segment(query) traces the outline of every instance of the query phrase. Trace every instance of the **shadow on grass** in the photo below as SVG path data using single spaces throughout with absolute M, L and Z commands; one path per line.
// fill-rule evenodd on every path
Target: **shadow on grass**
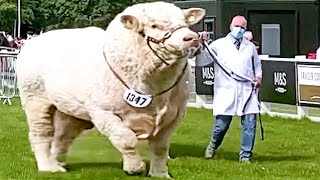
M 275 152 L 275 155 L 266 155 L 255 153 L 254 153 L 252 157 L 252 161 L 255 162 L 272 162 L 291 161 L 298 161 L 310 159 L 314 158 L 316 156 L 304 155 L 284 155 L 286 154 L 277 155 Z M 233 161 L 238 161 L 239 153 L 237 152 L 233 152 L 220 150 L 218 151 L 217 152 L 217 159 L 221 159 Z
M 69 170 L 67 171 L 73 172 L 80 171 L 78 170 L 84 169 L 88 170 L 89 169 L 103 169 L 108 170 L 117 171 L 124 174 L 122 175 L 125 175 L 134 177 L 136 176 L 147 177 L 147 172 L 148 172 L 150 167 L 150 163 L 148 160 L 144 160 L 144 161 L 146 164 L 146 170 L 144 173 L 140 174 L 127 174 L 127 173 L 123 171 L 122 166 L 123 168 L 123 162 L 90 162 L 72 163 L 68 164 L 66 168 Z
M 170 155 L 172 158 L 181 157 L 190 157 L 203 158 L 204 156 L 205 150 L 205 146 L 185 144 L 178 144 L 174 143 L 170 145 Z M 295 161 L 305 160 L 309 159 L 314 158 L 314 156 L 306 155 L 282 155 L 284 154 L 279 155 L 275 154 L 276 155 L 264 155 L 256 153 L 254 153 L 252 159 L 252 161 L 261 162 L 268 162 Z M 218 159 L 222 159 L 232 161 L 238 161 L 239 153 L 240 152 L 223 151 L 225 150 L 219 149 L 216 154 L 215 158 Z
M 316 156 L 304 155 L 306 156 L 296 155 L 281 155 L 277 156 L 267 155 L 262 155 L 256 154 L 258 155 L 254 155 L 253 160 L 253 161 L 264 162 L 273 162 L 290 161 L 298 161 L 310 159 L 314 158 Z
M 178 144 L 172 143 L 170 146 L 170 154 L 171 158 L 182 157 L 187 157 L 204 158 L 204 157 L 206 146 L 195 145 L 187 144 Z M 238 153 L 236 152 L 232 152 L 224 151 L 219 149 L 216 153 L 215 158 L 218 159 L 233 160 L 231 161 L 237 160 L 238 156 Z
M 204 146 L 197 145 L 185 144 L 181 144 L 173 143 L 171 144 L 170 145 L 170 154 L 171 158 L 182 157 L 200 157 L 198 158 L 203 157 L 204 153 L 206 147 Z
M 120 162 L 83 162 L 79 163 L 71 163 L 67 165 L 67 169 L 70 171 L 78 171 L 79 169 L 83 169 L 83 168 L 87 169 L 96 168 L 104 168 L 113 169 L 117 169 L 121 170 L 122 168 L 122 163 Z

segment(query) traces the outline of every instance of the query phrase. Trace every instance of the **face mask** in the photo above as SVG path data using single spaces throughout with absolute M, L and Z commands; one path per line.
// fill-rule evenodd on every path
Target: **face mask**
M 237 39 L 242 38 L 245 31 L 245 30 L 239 27 L 233 27 L 231 33 L 232 36 Z

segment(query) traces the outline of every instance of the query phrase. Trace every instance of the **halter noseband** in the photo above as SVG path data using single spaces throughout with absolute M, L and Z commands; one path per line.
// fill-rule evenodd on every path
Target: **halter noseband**
M 166 40 L 170 38 L 174 32 L 182 28 L 188 27 L 186 26 L 179 26 L 175 28 L 173 28 L 165 34 L 163 38 L 159 40 L 149 36 L 147 36 L 147 43 L 149 47 L 152 51 L 164 64 L 169 65 L 171 65 L 164 60 L 157 54 L 156 50 L 155 50 L 151 47 L 150 42 L 152 42 L 156 44 L 164 43 L 165 41 Z M 139 33 L 142 37 L 146 37 L 146 34 L 143 32 L 139 32 Z

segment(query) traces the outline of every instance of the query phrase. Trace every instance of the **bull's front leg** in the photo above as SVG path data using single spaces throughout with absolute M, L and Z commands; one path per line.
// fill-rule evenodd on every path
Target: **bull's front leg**
M 155 137 L 150 137 L 149 140 L 149 144 L 151 153 L 150 164 L 149 176 L 156 177 L 162 177 L 171 178 L 170 173 L 169 175 L 168 160 L 169 156 L 170 140 L 169 142 L 172 132 L 174 131 L 181 120 L 181 118 L 180 117 L 175 119 L 172 123 L 165 128 L 160 131 Z
M 167 160 L 168 162 L 169 150 L 169 134 L 163 133 L 160 135 L 156 135 L 158 136 L 149 139 L 150 152 L 151 154 L 150 161 L 150 165 L 149 176 L 156 177 L 161 177 L 172 178 L 169 174 Z
M 94 111 L 96 112 L 91 113 L 92 121 L 98 130 L 103 134 L 110 140 L 114 147 L 120 151 L 123 157 L 123 170 L 127 173 L 132 175 L 141 174 L 146 170 L 146 166 L 139 154 L 137 152 L 136 145 L 137 147 L 138 140 L 135 133 L 130 129 L 124 126 L 120 118 L 109 111 L 99 110 Z
M 156 177 L 160 177 L 171 178 L 171 175 L 169 174 L 168 161 L 169 155 L 170 141 L 169 141 L 172 134 L 177 127 L 180 123 L 186 111 L 186 106 L 181 106 L 183 107 L 178 107 L 176 110 L 176 116 L 172 122 L 159 132 L 156 136 L 152 137 L 149 138 L 149 143 L 151 154 L 150 165 L 149 176 Z M 170 116 L 166 115 L 168 116 L 162 118 L 166 118 L 170 119 Z M 171 107 L 169 108 L 172 110 L 175 108 Z

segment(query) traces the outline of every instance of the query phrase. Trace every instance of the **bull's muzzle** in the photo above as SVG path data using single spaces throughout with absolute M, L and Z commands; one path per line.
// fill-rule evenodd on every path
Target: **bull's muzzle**
M 194 33 L 189 33 L 191 34 L 187 34 L 183 39 L 183 41 L 188 43 L 190 46 L 190 47 L 194 47 L 198 48 L 199 47 L 201 42 L 198 34 Z

